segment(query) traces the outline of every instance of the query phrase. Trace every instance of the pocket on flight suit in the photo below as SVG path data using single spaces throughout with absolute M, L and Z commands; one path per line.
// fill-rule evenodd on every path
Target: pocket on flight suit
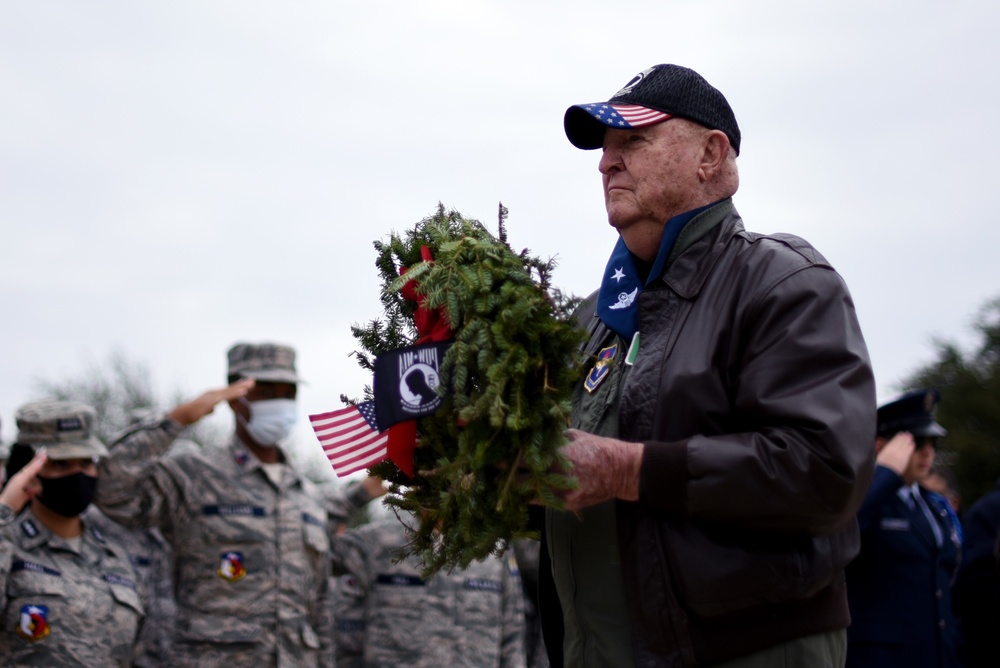
M 141 599 L 133 582 L 132 586 L 122 583 L 110 581 L 108 576 L 104 576 L 107 582 L 113 598 L 116 604 L 108 631 L 116 637 L 116 647 L 128 648 L 133 646 L 137 638 L 140 620 L 146 614 Z M 122 659 L 131 660 L 132 656 L 126 656 Z
M 314 516 L 307 513 L 303 513 L 303 522 L 304 544 L 311 550 L 318 554 L 325 555 L 329 553 L 331 548 L 329 536 L 327 530 L 326 523 Z

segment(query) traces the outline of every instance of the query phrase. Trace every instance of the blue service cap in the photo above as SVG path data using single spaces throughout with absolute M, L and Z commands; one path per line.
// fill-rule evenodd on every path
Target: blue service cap
M 877 436 L 888 436 L 905 430 L 916 437 L 942 437 L 947 435 L 947 431 L 935 421 L 934 410 L 941 397 L 940 392 L 933 388 L 926 388 L 908 392 L 897 399 L 877 408 Z

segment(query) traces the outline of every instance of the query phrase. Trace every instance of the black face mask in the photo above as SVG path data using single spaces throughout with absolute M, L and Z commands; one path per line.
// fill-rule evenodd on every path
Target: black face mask
M 36 498 L 52 512 L 65 517 L 75 517 L 81 514 L 93 500 L 97 485 L 97 477 L 88 475 L 82 472 L 78 472 L 67 476 L 56 478 L 46 478 L 38 475 L 42 488 L 42 493 Z

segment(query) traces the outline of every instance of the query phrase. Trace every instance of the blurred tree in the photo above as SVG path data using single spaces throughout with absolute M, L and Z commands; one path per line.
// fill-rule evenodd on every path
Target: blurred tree
M 152 376 L 148 366 L 141 362 L 131 359 L 121 349 L 114 349 L 103 362 L 90 361 L 78 376 L 67 376 L 58 380 L 40 379 L 35 380 L 35 390 L 40 397 L 82 402 L 93 407 L 98 418 L 94 428 L 96 437 L 108 444 L 122 431 L 145 413 L 161 409 L 168 409 L 190 398 L 177 391 L 165 401 L 158 397 L 153 387 Z M 189 427 L 181 436 L 202 446 L 215 442 L 224 437 L 221 427 L 203 421 Z
M 912 374 L 904 383 L 905 388 L 936 387 L 942 392 L 942 399 L 937 410 L 937 420 L 949 431 L 939 455 L 953 470 L 957 479 L 964 507 L 968 507 L 980 497 L 995 487 L 1000 476 L 1000 297 L 989 302 L 980 309 L 973 327 L 979 338 L 972 350 L 964 351 L 952 341 L 936 340 L 937 359 Z
M 157 396 L 148 364 L 129 358 L 121 349 L 114 349 L 104 361 L 90 361 L 78 376 L 68 376 L 58 380 L 40 379 L 35 380 L 35 391 L 39 397 L 78 401 L 92 406 L 98 415 L 94 433 L 107 445 L 139 416 L 160 410 L 168 410 L 196 396 L 177 390 L 167 397 Z M 314 440 L 293 437 L 284 447 L 284 451 L 294 467 L 315 482 L 327 482 L 334 478 L 329 463 Z M 232 434 L 229 430 L 215 421 L 204 419 L 186 429 L 180 437 L 203 447 L 226 442 Z

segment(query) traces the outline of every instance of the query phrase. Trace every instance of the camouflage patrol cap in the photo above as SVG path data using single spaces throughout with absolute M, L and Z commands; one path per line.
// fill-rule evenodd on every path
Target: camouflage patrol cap
M 104 444 L 92 434 L 92 430 L 96 417 L 94 409 L 85 404 L 68 401 L 42 400 L 23 405 L 15 415 L 18 431 L 17 442 L 30 445 L 36 448 L 46 447 L 48 459 L 56 460 L 85 458 L 108 455 L 108 451 Z
M 272 343 L 236 343 L 228 352 L 229 375 L 269 382 L 282 382 L 295 384 L 303 381 L 297 375 L 295 365 L 295 350 L 289 346 Z

